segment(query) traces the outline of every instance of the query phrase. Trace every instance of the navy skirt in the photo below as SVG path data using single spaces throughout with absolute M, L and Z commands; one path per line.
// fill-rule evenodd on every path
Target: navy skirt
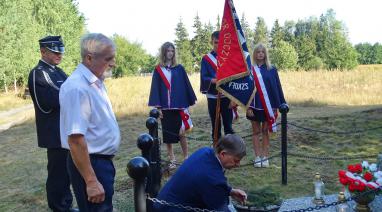
M 252 108 L 248 108 L 253 111 L 254 116 L 251 117 L 247 115 L 246 116 L 247 119 L 252 121 L 259 122 L 265 122 L 266 120 L 265 110 L 259 110 Z
M 178 143 L 180 139 L 179 134 L 179 133 L 181 126 L 181 119 L 180 110 L 162 110 L 163 117 L 161 120 L 162 127 L 163 143 Z

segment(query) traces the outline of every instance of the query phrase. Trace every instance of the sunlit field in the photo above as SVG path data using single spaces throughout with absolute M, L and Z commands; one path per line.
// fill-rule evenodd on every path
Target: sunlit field
M 372 65 L 368 66 L 359 66 L 356 70 L 350 71 L 338 71 L 340 70 L 330 71 L 323 70 L 304 72 L 306 71 L 299 71 L 279 72 L 286 99 L 290 106 L 315 106 L 326 105 L 349 106 L 377 105 L 382 104 L 382 65 Z M 146 113 L 150 109 L 147 105 L 151 81 L 151 76 L 144 77 L 129 77 L 118 79 L 111 79 L 106 82 L 110 98 L 116 113 L 122 115 L 122 114 L 129 115 Z M 198 101 L 197 105 L 193 107 L 194 113 L 205 112 L 206 104 L 205 97 L 199 91 L 200 82 L 199 81 L 199 74 L 194 74 L 190 76 L 190 80 L 197 95 Z

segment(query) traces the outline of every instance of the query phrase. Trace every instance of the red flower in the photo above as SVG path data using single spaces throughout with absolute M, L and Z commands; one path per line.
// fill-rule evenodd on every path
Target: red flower
M 357 188 L 357 186 L 354 181 L 352 182 L 350 182 L 348 188 L 350 192 L 354 192 Z
M 346 171 L 344 170 L 339 170 L 338 173 L 339 177 L 342 178 L 346 177 Z
M 351 173 L 356 173 L 356 170 L 354 165 L 350 164 L 348 166 L 348 171 L 353 172 Z
M 363 192 L 365 190 L 366 186 L 363 182 L 359 181 L 358 180 L 357 190 L 361 192 Z
M 360 164 L 355 164 L 355 169 L 357 173 L 362 173 L 363 169 L 362 170 L 362 165 Z
M 353 173 L 361 173 L 362 171 L 362 166 L 361 164 L 357 164 L 353 165 L 351 164 L 349 165 L 348 166 L 348 171 L 352 172 Z
M 347 177 L 340 177 L 339 180 L 341 184 L 346 185 L 350 183 L 350 182 Z
M 373 179 L 373 175 L 369 172 L 366 172 L 363 177 L 364 177 L 365 180 L 369 182 L 370 181 Z

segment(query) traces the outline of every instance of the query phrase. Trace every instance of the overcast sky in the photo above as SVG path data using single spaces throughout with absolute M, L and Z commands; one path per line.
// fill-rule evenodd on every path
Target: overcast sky
M 173 41 L 175 38 L 175 27 L 181 17 L 191 37 L 193 34 L 192 24 L 197 13 L 200 17 L 203 24 L 210 22 L 215 26 L 218 15 L 222 16 L 224 5 L 224 0 L 77 0 L 79 5 L 79 9 L 84 15 L 86 19 L 87 29 L 91 32 L 99 32 L 109 36 L 116 34 L 122 35 L 131 41 L 139 42 L 148 53 L 155 55 L 161 44 L 167 41 Z M 305 19 L 311 16 L 318 17 L 332 7 L 336 14 L 336 19 L 342 21 L 348 29 L 349 38 L 351 43 L 356 44 L 362 42 L 369 42 L 373 44 L 376 42 L 382 43 L 382 0 L 265 0 L 261 1 L 257 0 L 233 0 L 236 10 L 240 17 L 244 13 L 251 27 L 254 28 L 258 16 L 265 18 L 269 31 L 273 25 L 276 18 L 282 26 L 286 20 L 294 20 Z

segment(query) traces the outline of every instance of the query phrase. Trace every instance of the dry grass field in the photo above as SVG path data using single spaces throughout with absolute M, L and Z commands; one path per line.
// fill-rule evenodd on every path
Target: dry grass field
M 353 71 L 329 71 L 323 70 L 306 72 L 302 71 L 279 72 L 286 98 L 290 106 L 299 106 L 303 107 L 310 106 L 359 106 L 382 105 L 382 65 L 375 65 L 373 66 L 359 66 L 359 68 Z M 151 77 L 131 77 L 125 78 L 109 80 L 105 83 L 108 85 L 108 90 L 115 112 L 120 115 L 131 115 L 146 114 L 149 109 L 147 105 L 148 98 L 151 82 Z M 199 91 L 199 75 L 195 74 L 189 77 L 198 99 L 198 104 L 191 110 L 196 114 L 203 114 L 206 112 L 205 107 L 206 101 L 204 96 Z
M 368 156 L 370 161 L 375 161 L 375 156 L 382 151 L 382 82 L 382 66 L 360 66 L 356 71 L 280 72 L 280 77 L 290 109 L 288 117 L 291 123 L 313 129 L 340 132 L 350 132 L 363 131 L 358 133 L 340 134 L 326 134 L 302 130 L 291 125 L 288 129 L 288 150 L 292 153 L 297 153 L 319 157 Z M 0 211 L 48 211 L 45 194 L 46 165 L 46 151 L 37 147 L 34 120 L 32 116 L 27 122 L 0 133 Z M 133 211 L 132 184 L 126 172 L 126 165 L 131 158 L 140 154 L 135 142 L 139 134 L 146 132 L 145 123 L 148 113 L 147 101 L 151 81 L 151 77 L 130 77 L 119 79 L 107 80 L 108 92 L 118 119 L 122 135 L 122 140 L 120 150 L 114 161 L 117 171 L 115 187 L 115 211 Z M 336 177 L 338 169 L 344 168 L 349 163 L 359 162 L 359 160 L 313 160 L 308 158 L 288 156 L 288 186 L 281 186 L 281 163 L 279 157 L 272 159 L 270 169 L 254 169 L 250 164 L 253 159 L 250 137 L 246 139 L 248 155 L 242 160 L 243 167 L 227 172 L 227 177 L 233 186 L 246 189 L 259 188 L 268 185 L 274 190 L 280 193 L 283 198 L 312 195 L 313 191 L 313 176 L 316 171 L 321 172 L 326 185 L 326 194 L 336 193 L 341 189 Z M 210 144 L 210 128 L 205 97 L 198 92 L 199 86 L 199 75 L 194 75 L 190 77 L 199 102 L 192 109 L 192 115 L 195 128 L 188 136 L 191 151 Z M 239 135 L 246 136 L 250 135 L 248 120 L 242 118 L 233 127 Z M 275 133 L 272 137 L 271 156 L 280 152 L 280 133 Z M 175 151 L 180 157 L 180 147 L 176 144 Z M 166 159 L 164 151 L 161 158 Z M 381 127 L 374 130 L 367 130 L 376 127 Z M 245 114 L 241 110 L 241 117 Z M 4 97 L 0 96 L 1 103 Z

